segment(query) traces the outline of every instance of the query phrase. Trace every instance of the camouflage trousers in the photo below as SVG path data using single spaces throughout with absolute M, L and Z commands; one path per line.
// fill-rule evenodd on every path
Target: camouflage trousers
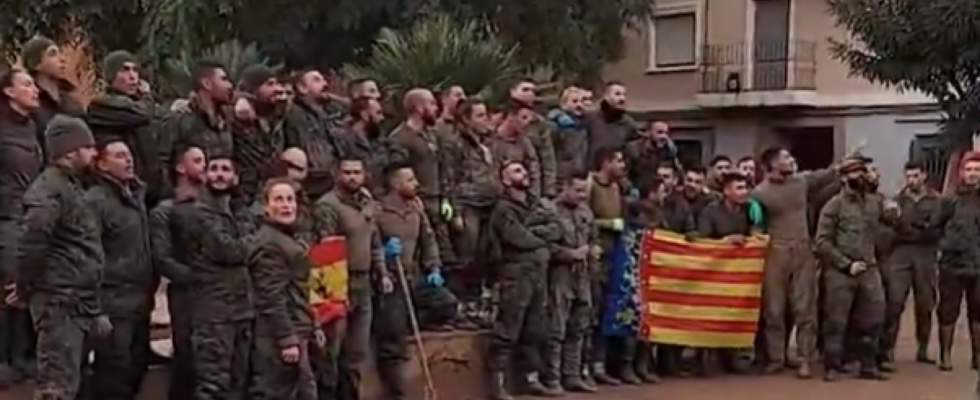
M 35 336 L 30 311 L 25 308 L 13 307 L 4 307 L 0 312 L 0 365 L 9 365 L 24 373 L 33 372 L 35 363 Z
M 326 337 L 326 343 L 322 348 L 314 344 L 308 346 L 309 358 L 315 382 L 315 386 L 318 400 L 334 400 L 339 398 L 338 392 L 339 382 L 339 367 L 342 344 L 346 327 L 346 319 L 342 318 L 320 326 Z
M 308 349 L 308 340 L 304 338 L 300 344 L 300 359 L 298 363 L 288 364 L 282 360 L 281 351 L 278 340 L 270 335 L 261 334 L 257 332 L 251 354 L 251 381 L 249 385 L 249 400 L 317 400 L 316 386 L 312 371 Z
M 188 301 L 188 294 L 173 285 L 167 285 L 167 302 L 170 315 L 171 340 L 173 348 L 172 362 L 170 370 L 170 381 L 168 387 L 168 400 L 182 400 L 189 399 L 193 391 L 194 382 L 192 348 L 191 341 L 191 323 L 190 319 L 191 305 Z
M 546 307 L 548 292 L 544 266 L 515 264 L 503 266 L 498 282 L 499 297 L 500 301 L 493 327 L 489 348 L 489 366 L 492 372 L 507 372 L 513 361 L 514 350 L 518 350 L 518 370 L 521 374 L 539 371 L 541 345 L 545 342 L 547 327 Z
M 191 331 L 190 342 L 192 347 L 193 361 L 194 386 L 191 398 L 195 400 L 208 400 L 239 399 L 244 397 L 247 392 L 253 335 L 253 320 L 249 320 L 220 323 L 195 323 Z
M 346 325 L 341 344 L 339 368 L 338 373 L 338 387 L 337 398 L 343 400 L 360 400 L 360 393 L 361 379 L 366 370 L 371 338 L 371 326 L 373 319 L 373 284 L 369 272 L 351 271 L 349 276 L 348 287 L 349 310 L 346 319 Z
M 541 378 L 546 381 L 558 381 L 564 378 L 581 376 L 583 371 L 582 360 L 585 340 L 588 336 L 593 315 L 592 295 L 589 276 L 579 276 L 566 266 L 554 266 L 550 269 L 547 311 L 549 316 L 548 338 L 544 354 L 544 369 Z
M 149 317 L 129 316 L 131 317 L 110 318 L 114 328 L 108 337 L 90 338 L 89 343 L 94 354 L 94 361 L 91 367 L 92 373 L 83 382 L 83 390 L 86 398 L 93 400 L 129 400 L 135 398 L 139 391 L 149 360 L 150 322 Z
M 937 250 L 932 246 L 901 245 L 895 248 L 886 261 L 882 272 L 885 285 L 887 306 L 886 317 L 886 324 L 883 347 L 886 352 L 894 350 L 898 335 L 902 315 L 905 309 L 906 301 L 910 291 L 914 294 L 914 312 L 917 342 L 921 345 L 928 344 L 932 328 L 933 316 L 937 303 Z
M 879 353 L 879 341 L 884 321 L 885 305 L 885 294 L 880 273 L 877 268 L 871 268 L 855 277 L 834 267 L 823 270 L 823 280 L 826 292 L 824 309 L 825 315 L 823 337 L 825 367 L 829 369 L 840 369 L 845 355 L 845 340 L 848 332 L 852 332 L 857 338 L 859 345 L 856 351 L 863 368 L 873 368 Z
M 37 374 L 33 400 L 76 400 L 81 384 L 81 370 L 86 350 L 85 344 L 93 323 L 93 317 L 78 315 L 73 305 L 59 304 L 47 304 L 42 300 L 31 299 L 29 307 L 37 335 Z

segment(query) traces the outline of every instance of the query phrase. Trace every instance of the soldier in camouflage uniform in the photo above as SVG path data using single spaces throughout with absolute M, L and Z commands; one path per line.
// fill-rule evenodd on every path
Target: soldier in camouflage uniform
M 586 122 L 590 140 L 588 165 L 593 165 L 595 157 L 600 150 L 606 148 L 624 149 L 627 143 L 639 137 L 636 121 L 626 111 L 627 97 L 626 86 L 619 82 L 609 82 L 606 86 L 602 100 L 599 105 L 599 110 L 586 114 Z
M 901 209 L 901 216 L 895 227 L 894 247 L 885 262 L 884 273 L 888 306 L 884 348 L 886 361 L 889 365 L 894 363 L 894 350 L 901 321 L 909 291 L 913 291 L 916 328 L 917 352 L 916 358 L 918 362 L 933 363 L 928 351 L 937 294 L 937 267 L 938 237 L 920 229 L 939 209 L 941 201 L 940 195 L 925 184 L 926 174 L 923 167 L 916 163 L 910 163 L 905 166 L 906 185 L 895 198 Z
M 250 282 L 246 264 L 247 242 L 238 218 L 231 209 L 231 196 L 238 178 L 230 154 L 216 154 L 209 157 L 206 173 L 206 186 L 198 195 L 197 202 L 181 204 L 171 214 L 173 230 L 172 237 L 178 261 L 191 268 L 191 285 L 187 301 L 194 306 L 190 315 L 194 386 L 191 398 L 204 400 L 244 397 L 248 377 L 249 357 L 252 341 L 254 315 Z
M 177 259 L 177 251 L 172 236 L 175 226 L 171 224 L 174 207 L 184 207 L 194 202 L 205 181 L 206 159 L 203 150 L 197 147 L 183 147 L 177 150 L 173 159 L 176 164 L 170 167 L 174 197 L 163 201 L 149 213 L 149 217 L 153 262 L 157 272 L 166 280 L 166 288 L 168 311 L 170 317 L 171 339 L 173 350 L 168 400 L 184 400 L 190 398 L 193 385 L 192 363 L 190 337 L 190 315 L 193 305 L 189 303 L 190 296 L 191 268 Z
M 489 364 L 492 375 L 490 398 L 497 400 L 508 400 L 512 398 L 505 388 L 505 376 L 511 364 L 513 354 L 517 349 L 522 362 L 518 371 L 523 380 L 522 385 L 528 394 L 535 395 L 553 396 L 561 394 L 554 388 L 544 386 L 539 379 L 541 345 L 546 341 L 547 271 L 551 248 L 562 236 L 554 204 L 547 204 L 529 194 L 530 182 L 527 170 L 519 162 L 504 163 L 500 174 L 505 193 L 495 206 L 488 221 L 487 235 L 492 235 L 486 251 L 489 261 L 498 268 L 494 273 L 501 300 L 494 325 L 489 350 Z
M 841 193 L 830 200 L 824 207 L 819 218 L 815 241 L 817 254 L 827 262 L 822 282 L 826 286 L 824 336 L 825 381 L 834 381 L 843 368 L 844 344 L 845 335 L 849 330 L 860 338 L 859 358 L 861 366 L 860 377 L 879 380 L 887 378 L 878 369 L 877 359 L 880 330 L 884 324 L 885 295 L 876 255 L 875 236 L 883 219 L 894 215 L 899 211 L 894 207 L 885 208 L 877 194 L 871 192 L 864 158 L 850 158 L 841 163 L 838 169 L 845 186 Z
M 322 333 L 314 336 L 314 325 L 309 299 L 309 283 L 311 268 L 306 244 L 297 237 L 296 225 L 299 215 L 297 196 L 293 183 L 283 178 L 266 182 L 262 196 L 265 212 L 265 221 L 256 234 L 248 255 L 248 268 L 254 289 L 256 314 L 255 329 L 255 340 L 251 359 L 252 375 L 249 398 L 259 400 L 313 400 L 317 398 L 308 352 L 308 342 L 316 336 L 322 338 Z
M 555 149 L 553 141 L 556 128 L 545 116 L 535 113 L 533 119 L 526 125 L 524 136 L 530 140 L 539 161 L 540 175 L 535 183 L 534 192 L 546 198 L 553 198 L 556 194 L 557 165 Z M 529 79 L 523 79 L 512 86 L 509 93 L 512 101 L 524 107 L 533 108 L 537 99 L 537 87 L 535 82 Z
M 597 254 L 597 234 L 592 213 L 586 202 L 588 195 L 588 173 L 576 173 L 563 178 L 562 191 L 556 200 L 558 220 L 561 227 L 561 240 L 552 245 L 548 282 L 548 312 L 551 316 L 548 341 L 545 347 L 545 366 L 542 379 L 544 385 L 559 392 L 566 390 L 591 393 L 597 390 L 595 386 L 583 379 L 584 367 L 582 361 L 584 341 L 590 331 L 592 315 L 591 272 Z
M 929 232 L 935 232 L 940 236 L 939 247 L 940 252 L 938 281 L 939 299 L 937 309 L 937 317 L 939 324 L 939 342 L 940 346 L 939 369 L 946 371 L 952 370 L 952 351 L 956 323 L 959 317 L 962 303 L 966 300 L 968 321 L 972 324 L 980 323 L 980 295 L 977 282 L 980 275 L 980 215 L 980 154 L 973 152 L 964 155 L 959 167 L 962 181 L 955 189 L 954 193 L 942 198 L 938 210 L 923 228 Z
M 337 127 L 340 116 L 331 113 L 325 108 L 330 101 L 327 90 L 327 82 L 318 70 L 305 70 L 299 74 L 295 83 L 296 95 L 293 105 L 287 112 L 284 128 L 284 148 L 295 147 L 302 149 L 307 155 L 310 163 L 307 179 L 304 185 L 307 197 L 314 201 L 333 188 L 333 174 L 338 155 L 338 142 Z
M 588 155 L 588 133 L 584 124 L 584 115 L 585 111 L 582 101 L 584 97 L 584 91 L 576 87 L 569 87 L 562 92 L 560 108 L 550 111 L 547 116 L 549 123 L 555 127 L 555 134 L 554 139 L 558 178 L 562 179 L 578 171 L 588 170 L 586 163 Z
M 505 111 L 503 120 L 499 125 L 495 133 L 490 138 L 489 145 L 498 167 L 509 162 L 521 163 L 528 171 L 530 183 L 529 191 L 532 196 L 541 197 L 542 168 L 539 155 L 528 135 L 529 127 L 534 121 L 537 116 L 533 109 L 519 103 L 514 103 Z
M 83 120 L 59 114 L 50 121 L 45 133 L 47 149 L 52 162 L 34 181 L 24 196 L 23 232 L 18 243 L 16 265 L 17 271 L 16 294 L 28 304 L 37 334 L 37 352 L 38 368 L 33 398 L 40 400 L 74 400 L 79 390 L 86 341 L 90 335 L 105 336 L 112 332 L 112 324 L 102 308 L 100 295 L 104 257 L 97 215 L 86 205 L 81 178 L 88 170 L 96 153 L 93 136 Z
M 255 119 L 243 119 L 237 118 L 232 121 L 233 143 L 233 153 L 240 181 L 238 188 L 238 199 L 245 204 L 251 204 L 263 183 L 263 174 L 284 149 L 284 115 L 278 99 L 283 89 L 270 68 L 257 65 L 244 69 L 240 88 L 249 96 L 248 100 L 255 113 Z
M 384 193 L 383 170 L 388 161 L 386 160 L 389 142 L 382 131 L 382 124 L 385 120 L 384 111 L 381 104 L 377 99 L 365 98 L 352 100 L 346 123 L 338 136 L 342 136 L 342 140 L 337 141 L 337 151 L 343 157 L 354 157 L 367 162 L 367 182 L 373 193 L 378 197 Z
M 98 220 L 105 257 L 101 294 L 103 311 L 112 319 L 114 330 L 110 338 L 96 342 L 94 347 L 95 355 L 89 390 L 92 399 L 127 400 L 136 396 L 143 379 L 143 375 L 148 363 L 150 334 L 149 330 L 150 316 L 153 306 L 151 293 L 155 292 L 157 285 L 150 249 L 149 224 L 145 201 L 146 186 L 135 175 L 133 158 L 127 145 L 121 139 L 100 144 L 100 153 L 96 163 L 99 174 L 93 185 L 86 193 L 86 202 L 95 213 Z
M 138 59 L 131 53 L 124 51 L 116 51 L 107 55 L 103 61 L 102 75 L 108 84 L 105 94 L 94 99 L 88 106 L 86 120 L 93 132 L 97 141 L 122 140 L 133 154 L 137 176 L 146 184 L 147 207 L 152 207 L 158 202 L 162 186 L 156 133 L 152 125 L 157 115 L 157 108 L 151 96 L 141 91 Z
M 210 62 L 202 62 L 196 65 L 193 72 L 195 90 L 187 110 L 180 110 L 169 113 L 161 122 L 159 142 L 160 160 L 163 165 L 173 165 L 172 157 L 176 149 L 185 146 L 194 146 L 203 149 L 209 156 L 214 153 L 232 154 L 233 136 L 227 122 L 224 109 L 231 103 L 234 93 L 233 86 L 221 64 Z M 163 182 L 169 182 L 170 177 L 166 176 Z
M 370 346 L 371 323 L 373 316 L 372 298 L 376 292 L 391 293 L 394 289 L 393 281 L 385 266 L 384 253 L 375 215 L 376 206 L 370 193 L 365 186 L 365 164 L 359 159 L 346 157 L 339 162 L 335 177 L 337 184 L 333 190 L 325 195 L 314 204 L 313 217 L 321 238 L 337 235 L 346 237 L 348 269 L 348 294 L 349 308 L 346 320 L 346 327 L 340 347 L 339 376 L 337 381 L 329 374 L 333 371 L 326 367 L 315 367 L 318 381 L 322 386 L 331 387 L 337 386 L 337 396 L 342 400 L 358 400 L 360 396 L 361 375 L 363 375 Z M 327 344 L 328 349 L 336 344 Z

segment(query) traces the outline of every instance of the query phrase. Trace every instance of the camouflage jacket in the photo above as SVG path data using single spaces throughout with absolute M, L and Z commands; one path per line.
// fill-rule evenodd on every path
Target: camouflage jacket
M 294 237 L 291 228 L 265 222 L 255 235 L 248 255 L 247 264 L 255 294 L 256 334 L 273 338 L 283 348 L 300 344 L 303 339 L 308 338 L 313 329 L 313 317 L 310 306 L 309 293 L 309 281 L 311 269 L 306 246 Z
M 876 239 L 883 220 L 883 205 L 877 194 L 856 192 L 846 188 L 833 198 L 824 206 L 819 217 L 815 240 L 817 253 L 831 266 L 845 271 L 853 262 L 863 262 L 870 266 L 878 266 L 878 261 L 876 255 L 877 243 Z

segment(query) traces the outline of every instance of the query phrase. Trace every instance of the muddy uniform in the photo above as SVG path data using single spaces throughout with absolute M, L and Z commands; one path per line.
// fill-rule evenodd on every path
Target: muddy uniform
M 494 271 L 499 288 L 500 302 L 489 349 L 489 361 L 492 372 L 502 373 L 508 370 L 515 349 L 519 349 L 522 363 L 519 370 L 521 374 L 536 373 L 540 368 L 540 347 L 546 338 L 547 269 L 550 256 L 550 245 L 561 238 L 561 229 L 557 221 L 553 205 L 549 206 L 529 195 L 525 202 L 504 196 L 495 206 L 488 222 L 488 227 L 499 247 L 499 270 Z
M 239 176 L 239 183 L 238 188 L 243 204 L 250 204 L 261 191 L 266 172 L 271 164 L 277 159 L 284 149 L 284 117 L 277 115 L 258 116 L 255 121 L 247 122 L 237 121 L 233 125 L 233 155 Z
M 248 267 L 255 295 L 255 335 L 251 366 L 250 400 L 316 400 L 315 384 L 307 351 L 308 342 L 312 339 L 313 321 L 309 299 L 309 282 L 311 267 L 305 245 L 296 239 L 292 228 L 266 222 L 256 233 L 248 257 Z M 289 364 L 283 361 L 281 351 L 294 346 L 300 349 L 299 363 Z
M 764 207 L 768 220 L 767 232 L 770 236 L 769 253 L 766 259 L 763 293 L 762 319 L 765 325 L 763 331 L 767 361 L 772 365 L 786 363 L 786 338 L 793 327 L 786 325 L 786 312 L 791 311 L 796 329 L 797 348 L 802 361 L 813 361 L 816 344 L 817 328 L 816 302 L 817 268 L 807 224 L 808 197 L 815 191 L 833 182 L 837 174 L 832 168 L 813 172 L 806 172 L 787 177 L 781 181 L 766 180 L 753 189 L 752 196 Z
M 97 340 L 94 344 L 95 357 L 89 390 L 93 399 L 120 400 L 132 399 L 138 392 L 148 363 L 150 335 L 149 326 L 156 284 L 150 247 L 150 228 L 144 200 L 145 187 L 139 181 L 123 184 L 107 177 L 100 177 L 86 193 L 86 201 L 98 218 L 105 258 L 103 270 L 103 283 L 100 294 L 103 310 L 110 318 L 113 324 L 113 331 L 109 338 Z
M 582 358 L 584 341 L 589 335 L 592 315 L 591 270 L 595 261 L 591 255 L 584 259 L 575 259 L 570 252 L 582 246 L 593 246 L 597 244 L 597 233 L 592 212 L 586 204 L 572 206 L 557 204 L 558 221 L 561 228 L 561 239 L 551 245 L 551 261 L 548 280 L 548 312 L 550 316 L 549 338 L 545 351 L 544 370 L 542 378 L 545 382 L 562 382 L 567 386 L 577 380 L 581 382 L 583 371 Z
M 321 237 L 340 235 L 346 238 L 349 277 L 348 286 L 349 311 L 346 320 L 346 330 L 343 336 L 338 382 L 331 382 L 326 369 L 315 366 L 318 382 L 330 387 L 338 386 L 338 397 L 343 400 L 359 400 L 359 390 L 370 345 L 371 324 L 373 316 L 372 299 L 375 285 L 383 276 L 387 276 L 380 236 L 376 224 L 376 207 L 365 188 L 352 195 L 335 190 L 328 193 L 315 203 L 313 213 L 316 226 L 321 230 Z
M 152 102 L 135 99 L 128 96 L 110 91 L 109 93 L 93 100 L 89 105 L 86 121 L 92 130 L 97 141 L 121 140 L 131 149 L 136 173 L 147 186 L 146 200 L 148 208 L 160 201 L 161 180 L 162 176 L 156 134 L 152 126 L 156 106 Z
M 816 237 L 816 251 L 827 263 L 828 268 L 824 270 L 823 281 L 827 291 L 824 308 L 826 315 L 824 330 L 824 348 L 825 368 L 840 370 L 842 366 L 841 360 L 844 350 L 844 339 L 850 323 L 855 324 L 849 328 L 860 338 L 861 347 L 859 354 L 862 370 L 866 372 L 875 370 L 877 366 L 875 358 L 878 354 L 879 331 L 884 323 L 885 295 L 876 255 L 874 238 L 883 217 L 882 203 L 877 195 L 856 192 L 850 189 L 845 189 L 829 201 L 819 216 Z M 849 270 L 854 262 L 864 262 L 868 269 L 854 276 Z
M 939 324 L 939 337 L 941 352 L 941 368 L 951 353 L 956 323 L 959 317 L 962 303 L 966 300 L 968 321 L 971 325 L 980 324 L 980 265 L 980 198 L 980 192 L 975 188 L 961 187 L 953 194 L 941 200 L 938 212 L 932 215 L 926 228 L 941 238 L 939 244 L 940 253 L 938 282 L 939 298 L 936 314 Z
M 174 165 L 173 159 L 175 150 L 187 146 L 193 146 L 201 148 L 206 155 L 221 154 L 232 154 L 234 140 L 230 128 L 218 110 L 204 111 L 192 100 L 189 111 L 172 112 L 166 115 L 160 123 L 159 140 L 159 155 L 160 165 L 165 166 Z M 161 182 L 167 183 L 171 182 L 169 168 L 160 168 L 163 175 Z M 164 197 L 173 197 L 172 188 L 167 188 Z
M 463 273 L 450 272 L 447 277 L 450 290 L 465 300 L 470 301 L 479 296 L 481 283 L 486 276 L 486 266 L 476 257 L 479 237 L 492 208 L 499 197 L 500 189 L 498 174 L 491 149 L 487 146 L 486 139 L 474 133 L 460 131 L 458 135 L 458 145 L 453 159 L 455 163 L 450 169 L 454 174 L 453 198 L 455 199 L 462 221 L 462 231 L 455 235 L 455 247 L 461 266 L 465 268 Z
M 60 114 L 80 118 L 84 118 L 86 113 L 86 108 L 82 103 L 78 101 L 76 94 L 77 93 L 76 86 L 67 80 L 56 78 L 57 86 L 57 93 L 53 94 L 47 90 L 39 87 L 39 97 L 40 107 L 32 114 L 36 129 L 36 137 L 42 148 L 43 153 L 47 159 L 48 150 L 45 140 L 45 131 L 48 125 L 54 117 Z M 35 82 L 40 81 L 36 73 L 32 73 Z
M 284 127 L 284 148 L 296 147 L 302 149 L 307 154 L 309 165 L 308 177 L 303 185 L 311 199 L 317 199 L 333 188 L 333 175 L 338 155 L 338 141 L 336 133 L 337 127 L 336 120 L 327 113 L 322 106 L 301 98 L 297 98 L 287 112 Z
M 932 322 L 937 300 L 937 268 L 938 238 L 921 228 L 939 211 L 941 200 L 938 193 L 927 192 L 918 197 L 907 191 L 901 191 L 896 198 L 901 210 L 900 218 L 895 225 L 894 246 L 885 262 L 883 273 L 886 286 L 887 312 L 887 322 L 884 346 L 886 351 L 893 352 L 910 288 L 914 295 L 914 313 L 916 324 L 916 339 L 920 349 L 927 348 L 932 330 Z
M 627 143 L 623 152 L 627 168 L 627 178 L 636 185 L 655 176 L 657 170 L 662 163 L 676 163 L 676 153 L 675 155 L 669 146 L 659 146 L 649 139 L 640 138 Z M 682 172 L 678 168 L 677 173 Z
M 541 182 L 541 162 L 532 142 L 523 134 L 513 138 L 506 138 L 499 135 L 491 136 L 488 144 L 494 157 L 497 170 L 506 162 L 518 162 L 526 167 L 530 181 L 530 191 L 531 195 L 536 196 L 540 195 L 539 189 L 542 187 Z
M 588 145 L 589 141 L 588 132 L 581 116 L 574 115 L 559 109 L 549 111 L 548 118 L 555 128 L 553 137 L 557 167 L 557 174 L 559 178 L 567 176 L 579 171 L 588 171 L 590 166 L 586 165 L 588 154 Z
M 589 152 L 588 165 L 592 165 L 597 152 L 601 149 L 606 148 L 612 148 L 623 150 L 628 142 L 637 138 L 638 134 L 636 121 L 630 116 L 624 112 L 611 111 L 607 112 L 600 110 L 586 114 L 585 118 L 586 124 L 589 134 Z
M 537 120 L 531 123 L 527 128 L 526 136 L 530 141 L 538 157 L 540 169 L 540 178 L 536 192 L 546 198 L 552 198 L 556 195 L 557 173 L 557 165 L 555 148 L 554 144 L 555 126 L 553 125 L 542 116 L 538 115 Z
M 194 388 L 191 397 L 200 400 L 238 398 L 244 395 L 248 378 L 249 354 L 252 343 L 254 315 L 250 282 L 246 265 L 247 243 L 236 218 L 230 210 L 229 199 L 214 195 L 205 190 L 194 203 L 180 204 L 171 215 L 172 225 L 176 228 L 172 238 L 178 259 L 192 269 L 188 303 L 193 305 L 190 316 L 191 328 L 190 341 L 193 357 Z
M 687 193 L 684 189 L 682 189 L 669 195 L 675 197 L 674 201 L 687 203 L 687 207 L 690 211 L 694 227 L 698 226 L 698 220 L 704 209 L 721 198 L 717 192 L 709 191 L 704 191 L 691 195 Z
M 37 140 L 35 123 L 28 117 L 16 113 L 5 106 L 0 106 L 0 282 L 12 282 L 16 272 L 17 244 L 21 229 L 19 225 L 23 214 L 22 199 L 32 181 L 37 177 L 43 167 L 41 147 Z M 34 357 L 33 350 L 34 337 L 30 313 L 21 307 L 13 308 L 5 306 L 0 316 L 0 364 L 12 365 L 22 370 L 26 370 Z
M 443 204 L 453 205 L 452 192 L 452 175 L 447 162 L 452 159 L 446 153 L 452 153 L 450 148 L 448 152 L 443 151 L 443 144 L 436 130 L 430 129 L 420 132 L 414 131 L 403 123 L 388 136 L 394 147 L 402 152 L 408 158 L 398 161 L 396 156 L 387 161 L 392 162 L 407 162 L 413 168 L 419 183 L 419 196 L 423 202 L 426 214 L 436 235 L 439 247 L 439 253 L 444 265 L 457 266 L 459 261 L 455 257 L 449 230 L 449 221 L 442 215 L 441 208 Z
M 374 315 L 373 335 L 375 341 L 378 373 L 389 399 L 401 400 L 407 397 L 403 365 L 409 358 L 407 342 L 412 334 L 408 317 L 408 305 L 401 285 L 398 268 L 403 268 L 414 303 L 420 325 L 443 323 L 456 315 L 456 301 L 454 296 L 445 289 L 426 284 L 424 277 L 432 270 L 438 270 L 440 262 L 436 237 L 424 213 L 415 206 L 393 194 L 389 194 L 378 204 L 377 224 L 383 241 L 393 237 L 401 241 L 402 250 L 399 260 L 387 260 L 390 275 L 395 277 L 395 290 L 391 293 L 375 295 L 376 311 Z
M 80 385 L 85 342 L 98 316 L 103 314 L 99 292 L 102 283 L 104 255 L 99 233 L 98 216 L 86 205 L 82 184 L 75 173 L 60 166 L 49 166 L 34 181 L 24 196 L 24 229 L 17 247 L 17 285 L 19 293 L 29 306 L 37 336 L 38 367 L 34 398 L 49 400 L 74 400 Z
M 190 315 L 193 306 L 190 302 L 191 267 L 176 259 L 178 247 L 174 245 L 172 233 L 176 230 L 171 220 L 175 208 L 192 206 L 194 199 L 190 197 L 164 200 L 149 213 L 151 247 L 154 266 L 160 276 L 167 279 L 166 288 L 173 352 L 168 396 L 168 400 L 184 400 L 190 398 L 194 380 L 192 364 L 190 337 Z
M 604 365 L 607 358 L 609 338 L 603 335 L 601 326 L 606 310 L 606 298 L 609 269 L 608 260 L 604 258 L 599 267 L 593 270 L 592 283 L 592 298 L 595 305 L 593 309 L 596 316 L 593 322 L 593 332 L 592 343 L 587 344 L 588 350 L 586 355 L 591 363 L 596 380 L 601 381 L 606 374 Z M 590 177 L 591 185 L 589 196 L 589 206 L 593 213 L 596 221 L 621 219 L 626 217 L 625 199 L 622 187 L 617 183 L 599 183 L 594 177 Z M 623 233 L 601 227 L 598 231 L 598 242 L 603 254 L 608 255 L 613 253 L 617 237 Z M 623 365 L 632 364 L 635 344 L 635 340 L 628 339 L 623 354 Z

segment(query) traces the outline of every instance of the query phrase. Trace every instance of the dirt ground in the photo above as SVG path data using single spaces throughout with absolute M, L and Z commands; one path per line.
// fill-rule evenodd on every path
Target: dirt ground
M 607 388 L 601 394 L 585 396 L 567 396 L 571 399 L 628 400 L 666 399 L 677 400 L 871 400 L 877 399 L 900 400 L 977 400 L 974 390 L 978 375 L 968 368 L 969 356 L 968 332 L 965 326 L 959 327 L 955 353 L 955 371 L 948 373 L 939 372 L 934 366 L 918 364 L 913 361 L 914 347 L 911 321 L 906 321 L 898 354 L 898 371 L 888 382 L 872 382 L 856 380 L 845 380 L 834 383 L 825 383 L 818 378 L 805 381 L 798 380 L 790 374 L 779 376 L 724 376 L 706 379 L 691 378 L 671 379 L 654 386 Z M 157 370 L 152 372 L 145 383 L 140 400 L 165 400 L 166 370 Z M 0 393 L 0 400 L 30 400 L 30 386 L 22 385 L 10 392 Z M 462 400 L 443 398 L 442 400 Z

